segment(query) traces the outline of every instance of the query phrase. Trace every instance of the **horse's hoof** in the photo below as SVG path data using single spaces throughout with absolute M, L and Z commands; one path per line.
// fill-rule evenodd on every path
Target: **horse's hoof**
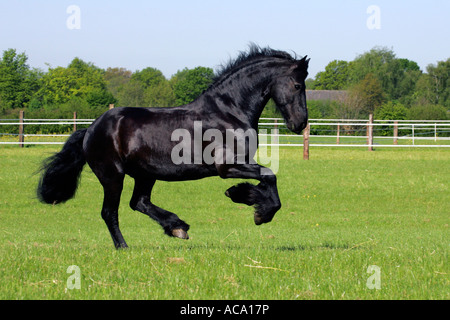
M 182 229 L 176 229 L 172 230 L 172 235 L 175 237 L 182 239 L 187 239 L 185 240 L 189 239 L 189 237 L 187 233 L 187 232 Z
M 121 243 L 117 245 L 116 248 L 118 250 L 128 249 L 128 245 L 125 243 Z
M 260 225 L 264 223 L 262 218 L 261 215 L 260 215 L 256 213 L 254 215 L 254 221 L 256 225 Z

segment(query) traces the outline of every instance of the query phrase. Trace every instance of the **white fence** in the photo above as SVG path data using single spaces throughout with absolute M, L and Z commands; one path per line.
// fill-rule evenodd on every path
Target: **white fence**
M 318 147 L 421 147 L 450 147 L 450 120 L 373 120 L 375 121 L 356 119 L 310 119 L 308 128 L 309 146 Z M 260 136 L 270 137 L 270 142 L 266 145 L 293 146 L 303 146 L 305 130 L 302 136 L 291 134 L 278 134 L 279 129 L 286 127 L 282 119 L 276 118 L 262 118 L 259 124 L 260 130 Z M 267 133 L 261 134 L 262 128 L 270 129 L 272 133 Z
M 405 120 L 389 121 L 385 120 L 337 119 L 310 119 L 308 128 L 308 141 L 305 141 L 305 132 L 301 135 L 296 135 L 289 132 L 281 118 L 261 118 L 259 124 L 260 146 L 278 146 L 301 147 L 307 142 L 309 146 L 316 147 L 425 147 L 443 148 L 450 147 L 450 120 Z M 10 144 L 14 145 L 63 144 L 65 139 L 60 137 L 67 137 L 71 134 L 26 134 L 26 127 L 30 125 L 68 125 L 75 130 L 80 125 L 90 125 L 95 119 L 77 119 L 72 119 L 0 119 L 0 126 L 19 126 L 19 134 L 0 133 L 0 144 Z

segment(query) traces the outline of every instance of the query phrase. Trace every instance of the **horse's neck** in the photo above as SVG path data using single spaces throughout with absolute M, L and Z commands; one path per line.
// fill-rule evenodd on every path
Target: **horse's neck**
M 250 77 L 242 70 L 239 75 L 238 73 L 232 75 L 211 90 L 206 93 L 210 98 L 219 99 L 220 101 L 221 111 L 233 115 L 241 120 L 249 123 L 251 127 L 256 129 L 258 121 L 265 106 L 270 98 L 270 94 L 267 90 L 272 78 L 267 76 L 267 75 L 259 77 L 254 76 L 252 81 Z M 260 70 L 261 75 L 264 75 L 263 70 Z

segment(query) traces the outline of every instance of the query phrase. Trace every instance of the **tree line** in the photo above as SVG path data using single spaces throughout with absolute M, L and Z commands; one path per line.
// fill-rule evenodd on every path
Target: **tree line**
M 112 68 L 102 69 L 89 62 L 85 62 L 79 58 L 74 58 L 67 67 L 49 67 L 47 72 L 31 67 L 27 63 L 28 57 L 23 53 L 18 53 L 13 49 L 4 50 L 0 63 L 0 113 L 3 117 L 16 116 L 19 110 L 26 110 L 28 118 L 68 118 L 76 111 L 81 118 L 96 118 L 106 110 L 111 103 L 117 106 L 144 107 L 165 107 L 185 104 L 191 102 L 206 89 L 213 81 L 214 73 L 212 69 L 200 66 L 192 69 L 185 68 L 167 79 L 160 70 L 150 67 L 133 72 L 124 68 Z
M 28 58 L 25 53 L 19 53 L 14 49 L 4 50 L 0 62 L 0 117 L 17 117 L 18 110 L 26 110 L 28 118 L 68 118 L 76 111 L 81 118 L 96 118 L 107 109 L 109 105 L 139 107 L 165 107 L 185 104 L 191 102 L 211 84 L 214 78 L 214 71 L 210 68 L 200 66 L 192 69 L 185 68 L 167 79 L 160 70 L 150 67 L 132 72 L 124 68 L 112 68 L 102 69 L 89 62 L 74 57 L 67 67 L 48 67 L 48 71 L 32 68 L 27 64 Z M 353 61 L 333 60 L 314 78 L 307 79 L 307 89 L 316 90 L 346 90 L 345 98 L 338 101 L 308 101 L 310 118 L 367 118 L 369 113 L 374 113 L 376 119 L 449 119 L 450 99 L 450 58 L 427 66 L 426 72 L 421 70 L 416 62 L 407 59 L 397 58 L 392 50 L 382 47 L 376 47 L 358 56 Z M 272 101 L 264 111 L 263 116 L 278 116 Z
M 369 113 L 374 113 L 375 119 L 398 120 L 406 119 L 431 120 L 448 119 L 450 107 L 450 58 L 445 61 L 439 61 L 435 64 L 429 64 L 426 68 L 426 73 L 421 70 L 416 62 L 402 58 L 397 58 L 393 50 L 383 47 L 376 47 L 358 56 L 352 61 L 334 60 L 327 65 L 324 71 L 318 73 L 314 79 L 309 79 L 307 87 L 314 90 L 346 90 L 347 94 L 343 100 L 327 104 L 312 104 L 312 117 L 317 118 L 328 117 L 332 115 L 339 118 L 367 118 Z

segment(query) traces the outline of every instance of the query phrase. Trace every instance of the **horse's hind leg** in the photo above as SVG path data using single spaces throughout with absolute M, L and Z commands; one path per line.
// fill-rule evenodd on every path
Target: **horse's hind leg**
M 104 189 L 104 198 L 102 210 L 101 215 L 106 224 L 111 235 L 113 241 L 116 248 L 126 248 L 128 247 L 119 228 L 118 211 L 123 184 L 124 175 L 119 173 L 115 179 L 108 178 L 105 182 L 103 178 L 102 184 Z
M 154 178 L 148 180 L 135 178 L 135 185 L 132 198 L 130 202 L 130 206 L 131 208 L 147 215 L 158 222 L 162 227 L 167 235 L 184 239 L 189 239 L 187 232 L 190 226 L 183 221 L 175 214 L 156 206 L 150 202 L 150 198 L 151 192 L 155 182 Z

